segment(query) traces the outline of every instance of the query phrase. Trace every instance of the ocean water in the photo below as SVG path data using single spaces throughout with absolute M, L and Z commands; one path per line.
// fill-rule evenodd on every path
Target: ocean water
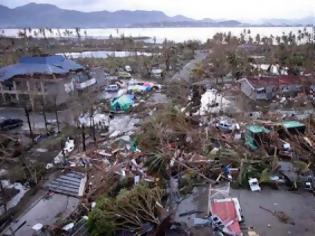
M 217 32 L 226 33 L 231 32 L 232 35 L 239 36 L 245 29 L 246 31 L 250 30 L 250 35 L 254 38 L 259 33 L 261 37 L 273 35 L 274 37 L 281 36 L 290 32 L 297 34 L 299 30 L 303 31 L 304 27 L 185 27 L 183 28 L 109 28 L 98 28 L 80 29 L 80 33 L 81 37 L 103 38 L 116 37 L 120 37 L 123 35 L 126 37 L 149 37 L 151 42 L 155 41 L 159 43 L 165 39 L 177 42 L 183 42 L 189 40 L 198 40 L 204 43 L 208 38 L 212 38 Z M 65 29 L 52 29 L 52 32 L 46 31 L 46 37 L 76 37 L 75 29 L 68 29 L 69 34 L 65 33 Z M 0 34 L 7 36 L 17 37 L 20 29 L 0 29 Z M 33 29 L 32 31 L 27 33 L 34 36 L 34 32 L 38 29 Z M 305 28 L 308 32 L 312 32 L 312 27 Z
M 135 52 L 127 51 L 105 51 L 102 50 L 98 51 L 93 51 L 75 52 L 59 53 L 56 55 L 64 55 L 70 58 L 74 58 L 72 59 L 79 58 L 98 58 L 117 57 L 122 57 L 135 56 L 136 54 Z M 153 54 L 146 52 L 137 52 L 137 55 L 140 56 L 150 56 Z

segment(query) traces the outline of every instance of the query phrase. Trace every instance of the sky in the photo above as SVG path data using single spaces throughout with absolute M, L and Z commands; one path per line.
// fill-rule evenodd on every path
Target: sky
M 260 19 L 277 18 L 296 19 L 311 16 L 315 16 L 315 0 L 0 0 L 0 4 L 13 8 L 19 6 L 32 2 L 41 3 L 48 3 L 56 5 L 61 8 L 85 11 L 97 11 L 106 10 L 110 11 L 123 10 L 159 10 L 164 12 L 168 15 L 172 16 L 180 14 L 196 19 L 208 18 L 219 19 L 255 20 Z

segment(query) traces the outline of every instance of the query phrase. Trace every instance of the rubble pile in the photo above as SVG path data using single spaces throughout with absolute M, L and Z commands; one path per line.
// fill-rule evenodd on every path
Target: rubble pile
M 99 137 L 96 144 L 90 143 L 84 155 L 80 152 L 69 156 L 69 161 L 85 168 L 88 174 L 88 184 L 83 202 L 87 206 L 93 206 L 89 221 L 98 233 L 105 229 L 109 232 L 153 232 L 167 229 L 160 229 L 166 217 L 172 225 L 176 224 L 173 217 L 167 218 L 175 213 L 180 199 L 192 192 L 195 186 L 207 184 L 214 185 L 225 183 L 255 191 L 262 191 L 267 185 L 273 188 L 293 190 L 302 189 L 313 192 L 313 162 L 312 158 L 315 138 L 312 132 L 315 124 L 311 119 L 301 121 L 273 114 L 245 117 L 232 117 L 216 115 L 209 117 L 198 117 L 199 121 L 185 113 L 175 106 L 165 106 L 147 117 L 139 125 L 133 124 L 128 129 L 123 130 L 109 119 L 109 129 Z M 211 226 L 213 230 L 221 229 L 227 234 L 234 230 L 241 232 L 238 225 L 231 227 L 227 225 L 218 227 L 220 223 L 226 224 L 220 208 L 225 204 L 236 209 L 239 205 L 238 199 L 231 200 L 225 195 L 226 202 L 221 206 L 221 200 L 209 200 L 213 207 L 213 215 L 209 218 L 199 218 L 194 218 L 195 227 Z M 138 205 L 137 200 L 140 196 L 131 196 L 138 191 L 159 191 L 159 199 L 147 201 L 146 206 Z M 108 222 L 102 229 L 96 224 L 101 220 Z M 121 123 L 123 114 L 115 115 L 113 119 L 118 119 Z M 291 222 L 278 214 L 284 223 Z M 154 212 L 145 212 L 148 208 Z M 149 112 L 145 109 L 142 113 Z M 149 193 L 144 194 L 149 197 Z
M 268 105 L 258 102 L 252 112 L 244 112 L 237 105 L 238 101 L 223 90 L 230 90 L 236 94 L 239 88 L 234 84 L 216 89 L 206 81 L 190 85 L 180 82 L 174 85 L 166 84 L 166 95 L 162 85 L 151 82 L 131 79 L 132 68 L 127 66 L 125 71 L 119 72 L 118 78 L 112 79 L 102 91 L 102 103 L 98 101 L 92 104 L 77 117 L 76 131 L 71 135 L 60 135 L 60 147 L 55 156 L 46 163 L 45 168 L 49 175 L 42 187 L 47 192 L 44 198 L 48 201 L 62 202 L 71 197 L 75 210 L 48 228 L 57 235 L 111 235 L 165 235 L 169 232 L 177 231 L 184 235 L 189 235 L 195 230 L 203 229 L 208 233 L 217 232 L 223 235 L 243 235 L 243 224 L 244 218 L 241 207 L 241 200 L 230 195 L 231 189 L 240 189 L 255 194 L 260 194 L 266 189 L 315 193 L 314 165 L 315 143 L 315 122 L 312 116 L 302 117 L 268 109 L 278 102 L 281 109 L 291 106 L 305 106 L 306 95 L 299 94 L 294 98 L 279 95 Z M 260 208 L 278 219 L 280 223 L 294 225 L 294 221 L 284 211 L 267 209 L 261 206 Z M 37 222 L 31 228 L 37 232 L 46 230 L 45 222 Z M 15 140 L 4 137 L 2 143 L 12 148 Z M 258 88 L 257 97 L 265 96 L 264 89 Z M 203 196 L 199 203 L 194 205 L 194 199 Z M 243 84 L 255 81 L 242 80 Z M 248 233 L 256 233 L 250 227 Z M 39 148 L 43 154 L 47 149 Z M 40 204 L 48 204 L 41 199 Z M 55 214 L 62 214 L 62 210 Z

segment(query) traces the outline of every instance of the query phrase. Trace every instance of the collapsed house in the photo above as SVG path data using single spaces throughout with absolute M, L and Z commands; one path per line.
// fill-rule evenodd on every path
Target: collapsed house
M 248 97 L 253 100 L 257 101 L 258 100 L 263 100 L 268 101 L 273 99 L 276 95 L 285 96 L 294 96 L 302 90 L 301 80 L 299 77 L 295 76 L 283 75 L 278 76 L 268 76 L 252 77 L 244 78 L 240 80 L 241 87 L 241 91 Z
M 251 66 L 255 69 L 259 71 L 257 72 L 264 73 L 268 73 L 274 75 L 288 75 L 288 67 L 285 67 L 281 68 L 279 64 L 251 64 Z
M 230 235 L 241 236 L 243 235 L 240 224 L 243 220 L 242 212 L 238 198 L 231 198 L 229 193 L 230 189 L 230 183 L 224 186 L 220 186 L 212 187 L 210 184 L 209 191 L 208 204 L 209 212 L 211 216 L 211 223 L 212 229 L 216 232 L 220 231 L 224 235 Z
M 44 101 L 47 105 L 48 103 L 60 105 L 66 103 L 69 98 L 71 93 L 75 91 L 81 91 L 97 83 L 96 82 L 95 78 L 90 78 L 84 71 L 84 67 L 71 60 L 67 59 L 60 55 L 55 55 L 53 56 L 47 56 L 25 57 L 20 58 L 19 63 L 7 66 L 0 69 L 0 104 L 13 104 L 22 105 L 28 102 L 34 108 L 36 101 Z
M 264 138 L 269 134 L 270 130 L 266 129 L 264 126 L 260 125 L 249 125 L 248 127 L 247 125 L 245 136 L 245 144 L 252 150 L 256 150 L 260 147 L 263 142 Z
M 84 195 L 87 182 L 87 177 L 85 173 L 74 171 L 69 171 L 59 175 L 50 181 L 46 182 L 45 187 L 47 191 L 46 194 L 42 193 L 40 197 L 19 219 L 10 223 L 8 228 L 4 231 L 4 235 L 26 235 L 50 235 L 47 231 L 48 225 L 53 225 L 59 220 L 68 218 L 78 207 L 82 197 Z

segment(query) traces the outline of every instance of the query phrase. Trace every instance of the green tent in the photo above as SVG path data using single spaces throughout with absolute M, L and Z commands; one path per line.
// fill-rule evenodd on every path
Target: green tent
M 122 111 L 126 112 L 130 110 L 132 107 L 134 103 L 134 97 L 135 96 L 126 94 L 119 97 L 115 98 L 111 101 L 111 111 L 117 112 Z

